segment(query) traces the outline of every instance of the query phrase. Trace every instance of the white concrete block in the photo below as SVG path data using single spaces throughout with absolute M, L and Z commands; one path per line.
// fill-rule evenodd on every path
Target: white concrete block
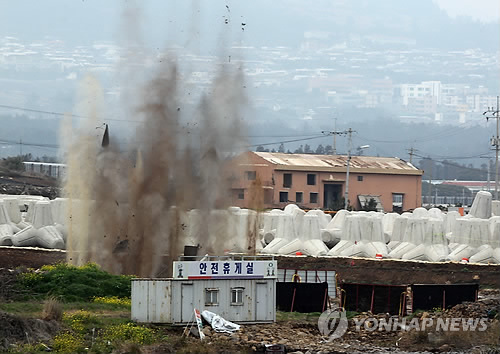
M 490 192 L 484 191 L 478 191 L 475 197 L 471 208 L 469 214 L 474 217 L 484 219 L 489 219 L 492 215 L 492 196 Z

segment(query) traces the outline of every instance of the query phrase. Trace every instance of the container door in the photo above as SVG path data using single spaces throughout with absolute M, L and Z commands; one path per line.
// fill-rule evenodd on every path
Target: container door
M 181 323 L 186 323 L 194 320 L 194 289 L 192 283 L 182 283 L 181 286 Z
M 148 295 L 149 297 L 148 288 L 148 281 L 136 280 L 131 282 L 131 319 L 138 322 L 149 322 L 148 311 Z
M 256 310 L 255 312 L 256 316 L 255 321 L 262 321 L 269 320 L 267 317 L 269 303 L 268 292 L 268 286 L 267 282 L 256 282 Z

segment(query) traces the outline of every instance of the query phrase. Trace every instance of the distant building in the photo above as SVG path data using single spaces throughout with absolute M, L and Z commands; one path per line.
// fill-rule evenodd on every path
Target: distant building
M 450 185 L 464 187 L 468 189 L 473 193 L 477 193 L 479 191 L 490 191 L 494 190 L 494 186 L 495 182 L 493 180 L 492 182 L 488 181 L 468 181 L 448 180 L 444 180 L 442 181 L 432 181 L 434 185 L 435 184 Z
M 257 207 L 253 204 L 257 198 L 255 194 L 262 193 L 262 208 L 281 208 L 292 202 L 306 208 L 337 209 L 343 207 L 342 198 L 345 192 L 346 182 L 346 167 L 347 155 L 320 155 L 259 152 L 248 152 L 236 158 L 236 166 L 231 177 L 232 201 L 233 205 L 244 207 Z M 352 156 L 350 165 L 349 188 L 350 204 L 356 209 L 361 209 L 364 204 L 373 197 L 385 211 L 413 209 L 421 205 L 421 185 L 423 172 L 409 163 L 398 158 L 358 156 Z
M 400 85 L 400 93 L 402 101 L 403 106 L 407 106 L 411 104 L 415 100 L 423 99 L 424 98 L 428 98 L 433 101 L 434 105 L 440 105 L 442 102 L 441 81 L 426 81 L 419 84 L 404 84 Z
M 44 175 L 59 179 L 64 177 L 66 173 L 66 164 L 55 163 L 31 162 L 23 162 L 26 173 Z

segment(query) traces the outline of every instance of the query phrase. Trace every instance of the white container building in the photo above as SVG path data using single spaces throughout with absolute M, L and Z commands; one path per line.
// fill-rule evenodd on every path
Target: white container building
M 276 318 L 276 300 L 277 260 L 262 260 L 257 257 L 242 257 L 236 260 L 222 259 L 218 257 L 209 257 L 208 260 L 196 261 L 180 261 L 174 262 L 173 267 L 175 273 L 173 278 L 165 279 L 141 278 L 132 280 L 131 305 L 131 318 L 135 321 L 145 323 L 167 323 L 178 325 L 189 323 L 194 320 L 194 309 L 211 311 L 230 321 L 240 323 L 265 323 L 274 322 Z

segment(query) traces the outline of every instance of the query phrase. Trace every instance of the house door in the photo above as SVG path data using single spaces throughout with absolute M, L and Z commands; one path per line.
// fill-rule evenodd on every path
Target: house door
M 181 322 L 186 323 L 192 321 L 194 316 L 194 291 L 192 283 L 182 283 L 181 286 Z
M 341 201 L 341 196 L 342 186 L 341 184 L 325 183 L 324 186 L 324 199 L 323 197 L 324 202 L 323 209 L 335 209 L 342 208 Z
M 267 295 L 268 286 L 267 282 L 256 282 L 256 299 L 255 304 L 256 302 L 255 320 L 258 321 L 270 320 L 267 317 L 269 302 L 268 293 Z

